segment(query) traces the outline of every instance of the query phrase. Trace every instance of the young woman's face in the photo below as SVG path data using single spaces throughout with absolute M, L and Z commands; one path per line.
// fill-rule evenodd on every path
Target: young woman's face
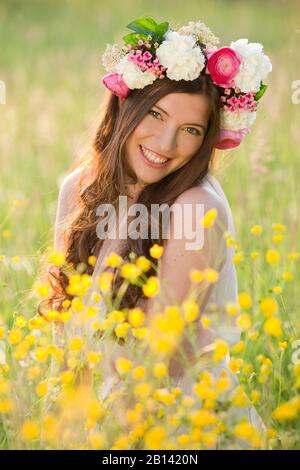
M 140 184 L 144 185 L 156 182 L 183 166 L 191 159 L 201 146 L 207 129 L 209 117 L 209 103 L 207 97 L 200 94 L 178 93 L 171 93 L 159 100 L 149 111 L 127 140 L 125 148 L 129 165 L 136 175 Z

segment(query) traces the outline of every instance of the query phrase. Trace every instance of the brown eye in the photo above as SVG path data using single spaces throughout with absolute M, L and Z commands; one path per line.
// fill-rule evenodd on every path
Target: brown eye
M 148 113 L 151 114 L 149 113 L 154 113 L 156 115 L 160 115 L 160 113 L 152 109 L 151 110 L 150 109 Z
M 191 129 L 197 133 L 188 132 L 191 133 L 192 135 L 196 135 L 197 136 L 202 134 L 198 131 L 198 129 L 190 127 L 186 128 L 189 129 Z

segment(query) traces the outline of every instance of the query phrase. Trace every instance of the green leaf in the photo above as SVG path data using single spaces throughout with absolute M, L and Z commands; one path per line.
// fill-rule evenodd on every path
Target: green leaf
M 149 34 L 154 35 L 157 24 L 155 20 L 151 18 L 141 18 L 136 20 L 135 20 L 128 24 L 126 27 L 138 33 L 142 33 L 147 35 Z
M 258 91 L 254 97 L 255 100 L 257 101 L 262 97 L 266 90 L 268 86 L 264 84 L 261 82 L 260 90 Z
M 136 38 L 137 33 L 131 33 L 123 37 L 123 39 L 126 45 L 127 44 L 138 45 L 138 41 L 141 39 L 145 40 L 146 38 L 147 40 L 147 35 L 139 33 L 140 35 L 140 37 L 138 38 Z
M 155 31 L 158 42 L 162 42 L 164 38 L 164 36 L 167 31 L 169 27 L 169 23 L 168 22 L 164 22 L 157 25 Z

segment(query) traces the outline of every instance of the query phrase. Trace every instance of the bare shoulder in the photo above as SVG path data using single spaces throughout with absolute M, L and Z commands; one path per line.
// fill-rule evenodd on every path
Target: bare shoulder
M 88 169 L 85 167 L 78 167 L 66 175 L 63 179 L 60 185 L 59 192 L 59 197 L 60 205 L 64 206 L 66 214 L 72 211 L 77 205 L 80 199 L 80 190 L 84 185 L 87 179 L 88 175 Z
M 218 212 L 218 216 L 223 222 L 227 223 L 227 213 L 226 209 L 225 204 L 222 198 L 214 191 L 209 190 L 203 186 L 199 185 L 199 186 L 189 188 L 181 193 L 176 199 L 173 203 L 180 204 L 190 204 L 196 211 L 197 207 L 197 204 L 203 204 L 204 208 L 204 213 L 210 210 L 215 208 Z

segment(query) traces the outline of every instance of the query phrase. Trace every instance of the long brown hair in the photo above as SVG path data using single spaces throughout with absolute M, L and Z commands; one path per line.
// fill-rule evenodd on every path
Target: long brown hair
M 96 228 L 100 218 L 96 216 L 96 208 L 103 203 L 117 204 L 119 196 L 126 194 L 126 184 L 129 175 L 133 184 L 137 182 L 136 176 L 131 170 L 125 157 L 125 144 L 129 136 L 155 103 L 169 93 L 182 93 L 203 94 L 209 99 L 210 115 L 206 135 L 199 150 L 186 164 L 157 182 L 147 185 L 141 192 L 136 202 L 144 204 L 150 212 L 151 204 L 160 204 L 167 203 L 170 207 L 182 192 L 198 184 L 206 175 L 211 165 L 220 125 L 220 98 L 218 90 L 213 84 L 210 77 L 202 73 L 195 81 L 176 81 L 166 78 L 159 80 L 143 89 L 134 89 L 120 107 L 119 98 L 110 92 L 107 97 L 102 118 L 94 136 L 90 158 L 86 163 L 89 169 L 88 176 L 80 193 L 80 203 L 69 219 L 66 235 L 66 261 L 74 267 L 84 266 L 87 274 L 92 274 L 93 268 L 88 262 L 89 256 L 99 254 L 103 241 L 97 237 Z M 47 308 L 61 309 L 63 300 L 73 298 L 65 291 L 69 279 L 61 269 L 53 266 L 48 270 L 50 283 L 52 287 L 51 294 L 38 305 L 38 312 L 42 314 L 41 304 L 46 304 Z M 119 253 L 124 259 L 129 259 L 129 254 L 133 252 L 138 256 L 144 255 L 149 258 L 149 249 L 154 243 L 165 244 L 160 232 L 159 239 L 146 238 L 133 239 L 128 237 L 123 251 Z M 140 288 L 130 284 L 119 308 L 131 308 L 137 305 L 138 301 L 143 301 L 143 294 Z M 116 272 L 113 290 L 119 287 L 123 279 Z M 146 274 L 154 274 L 153 269 Z

